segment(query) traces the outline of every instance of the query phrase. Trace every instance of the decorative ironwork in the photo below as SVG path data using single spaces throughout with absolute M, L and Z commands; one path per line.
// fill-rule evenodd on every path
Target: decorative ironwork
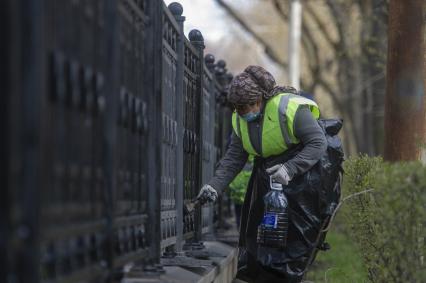
M 11 201 L 2 217 L 1 232 L 7 226 L 13 228 L 0 243 L 1 250 L 10 253 L 6 277 L 14 281 L 33 282 L 103 282 L 115 278 L 124 265 L 133 262 L 146 267 L 159 262 L 159 255 L 166 249 L 181 249 L 184 241 L 193 242 L 200 240 L 201 233 L 211 232 L 219 211 L 217 206 L 206 206 L 188 214 L 183 213 L 184 204 L 193 200 L 202 183 L 212 177 L 215 165 L 224 149 L 230 114 L 223 115 L 223 106 L 217 99 L 225 94 L 229 80 L 220 80 L 214 58 L 204 62 L 203 53 L 204 43 L 200 32 L 194 29 L 187 40 L 183 32 L 183 8 L 175 2 L 167 8 L 161 0 L 95 0 L 91 1 L 19 0 L 8 0 L 13 12 L 10 18 L 20 22 L 23 29 L 13 28 L 14 33 L 31 29 L 31 36 L 5 36 L 15 45 L 8 64 L 0 67 L 13 77 L 6 86 L 5 105 L 13 105 L 2 117 L 8 138 L 4 160 L 8 177 L 1 181 L 1 199 Z M 21 68 L 24 63 L 32 67 Z

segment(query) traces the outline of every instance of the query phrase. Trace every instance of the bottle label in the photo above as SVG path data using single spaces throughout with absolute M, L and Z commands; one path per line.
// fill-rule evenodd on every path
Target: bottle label
M 272 228 L 276 229 L 277 227 L 277 222 L 278 218 L 277 214 L 273 213 L 264 213 L 263 219 L 261 223 L 261 225 L 262 225 L 267 228 Z

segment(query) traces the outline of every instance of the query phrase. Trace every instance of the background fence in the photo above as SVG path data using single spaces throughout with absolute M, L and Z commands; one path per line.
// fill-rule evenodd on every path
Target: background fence
M 1 157 L 2 169 L 0 207 L 0 250 L 6 256 L 0 259 L 0 282 L 96 282 L 112 280 L 123 265 L 134 262 L 152 271 L 162 268 L 156 265 L 162 252 L 181 250 L 184 244 L 198 245 L 203 233 L 211 232 L 221 219 L 226 200 L 214 206 L 208 205 L 185 215 L 183 207 L 195 197 L 201 185 L 212 176 L 215 164 L 225 149 L 230 130 L 230 111 L 226 106 L 226 87 L 232 78 L 223 61 L 216 62 L 212 55 L 204 56 L 203 34 L 196 30 L 191 31 L 187 40 L 183 32 L 184 19 L 182 7 L 174 2 L 168 9 L 162 1 L 148 0 L 18 0 L 1 2 L 2 23 L 1 28 L 6 44 L 2 51 L 1 84 L 5 94 L 1 114 L 3 132 Z

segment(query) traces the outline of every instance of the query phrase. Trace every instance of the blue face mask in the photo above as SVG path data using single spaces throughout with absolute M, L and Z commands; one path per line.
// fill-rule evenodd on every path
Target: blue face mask
M 247 113 L 241 116 L 241 118 L 248 122 L 250 122 L 254 121 L 259 118 L 260 114 L 260 112 L 251 112 Z

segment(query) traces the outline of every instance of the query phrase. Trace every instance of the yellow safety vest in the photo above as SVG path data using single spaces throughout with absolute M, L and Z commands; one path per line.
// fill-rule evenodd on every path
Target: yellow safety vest
M 314 118 L 318 119 L 320 115 L 319 107 L 314 101 L 295 94 L 287 93 L 283 93 L 275 96 L 266 101 L 263 118 L 261 137 L 261 152 L 257 152 L 254 148 L 250 140 L 247 122 L 243 119 L 234 111 L 232 118 L 232 124 L 234 131 L 241 139 L 245 151 L 251 155 L 260 156 L 264 158 L 275 155 L 278 155 L 286 151 L 290 145 L 301 142 L 294 136 L 294 120 L 297 109 L 302 105 L 308 106 Z

